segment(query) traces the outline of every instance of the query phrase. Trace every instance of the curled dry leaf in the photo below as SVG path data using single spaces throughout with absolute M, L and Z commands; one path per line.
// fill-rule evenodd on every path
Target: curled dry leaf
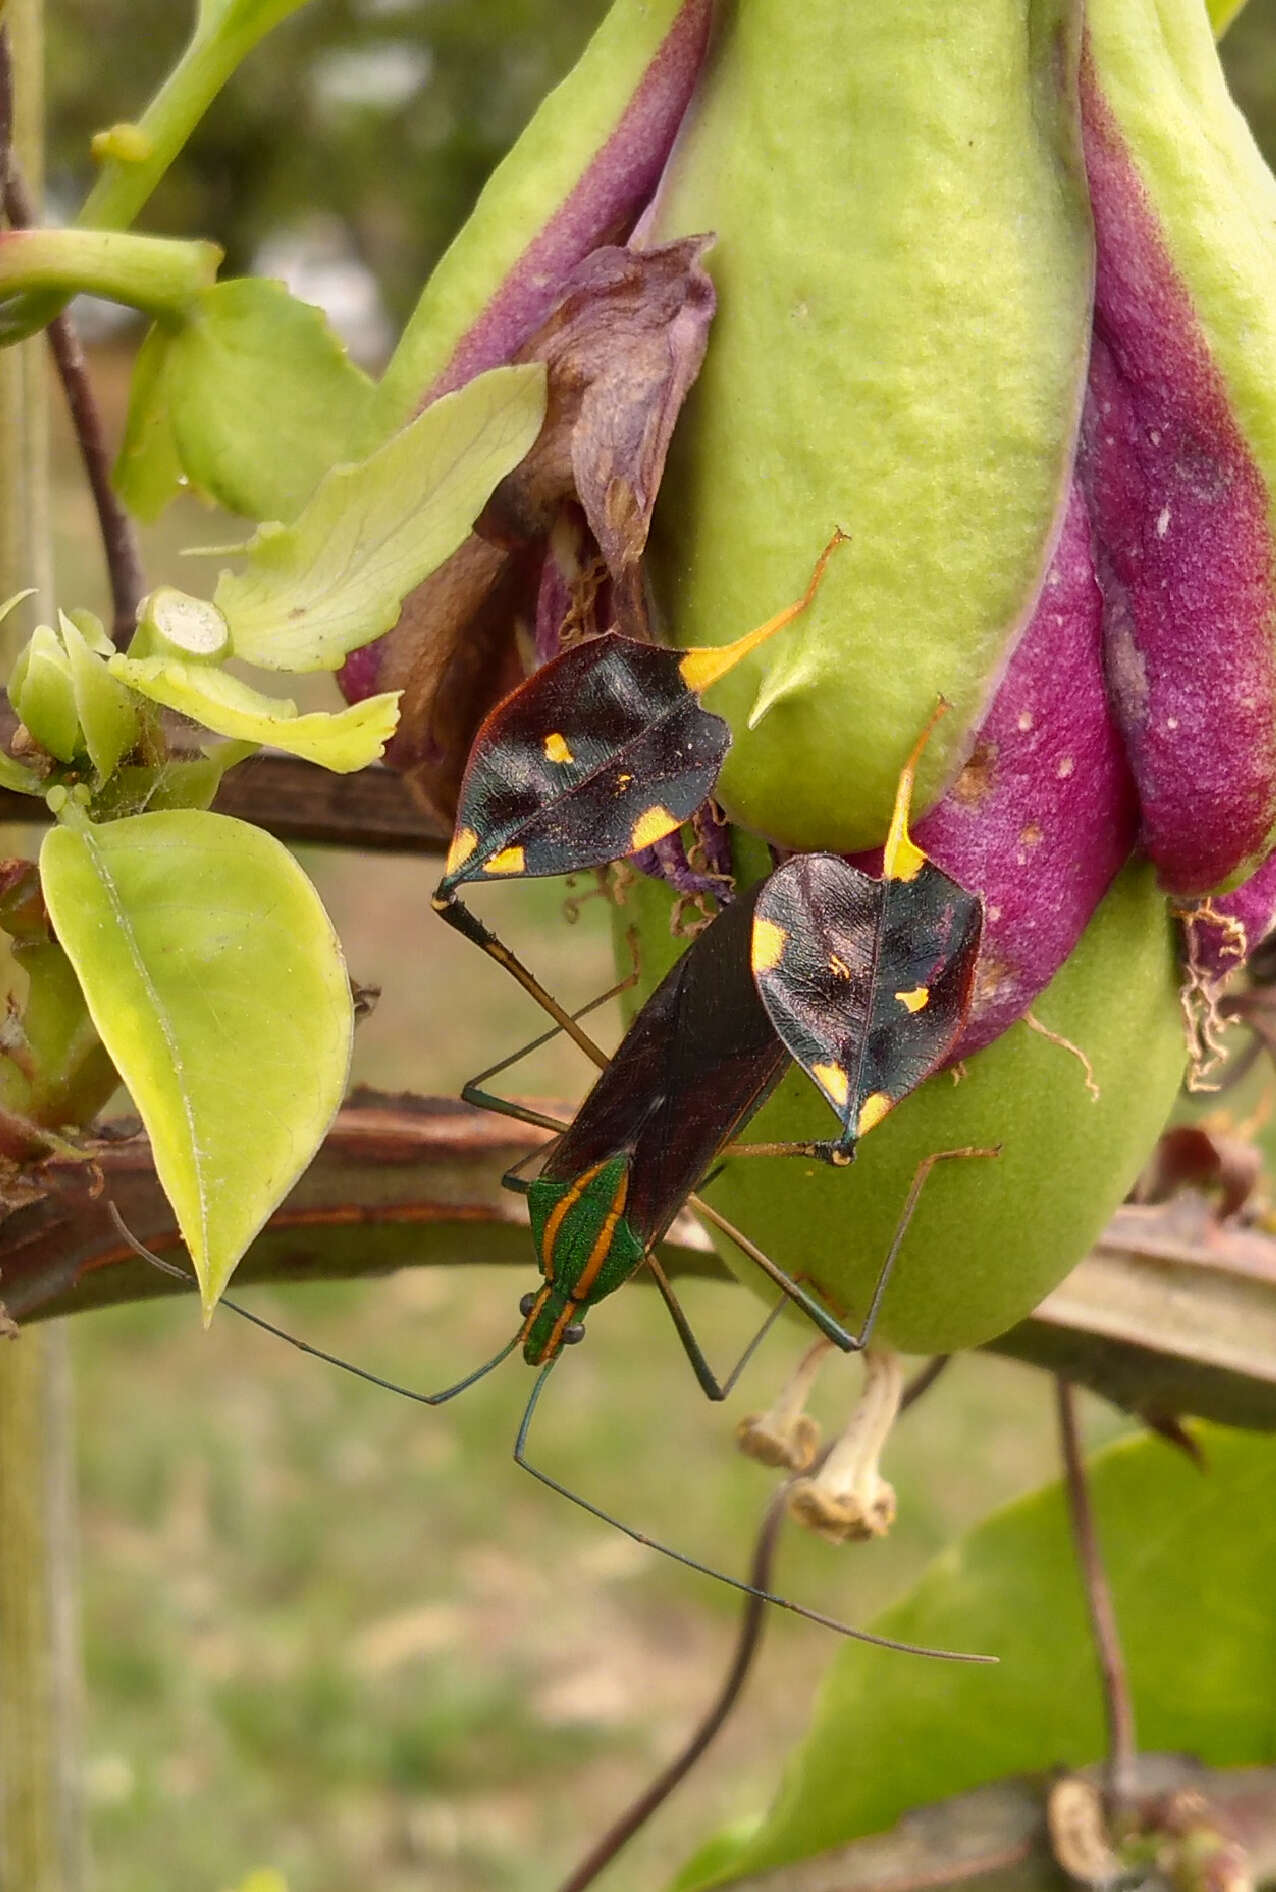
M 554 609 L 550 634 L 537 639 L 552 654 L 561 626 L 579 614 L 581 587 L 598 588 L 596 549 L 611 587 L 614 616 L 630 634 L 642 634 L 645 616 L 639 567 L 676 416 L 701 364 L 714 308 L 714 289 L 699 260 L 709 239 L 697 236 L 643 252 L 611 245 L 592 252 L 569 274 L 549 314 L 512 360 L 547 364 L 549 380 L 547 419 L 529 455 L 499 484 L 472 537 L 406 601 L 395 629 L 353 657 L 342 672 L 342 687 L 353 700 L 379 690 L 402 689 L 400 726 L 387 758 L 408 777 L 425 807 L 451 821 L 467 749 L 483 716 L 522 676 L 517 633 Z
M 711 239 L 695 236 L 644 252 L 613 246 L 594 251 L 574 270 L 554 310 L 514 360 L 546 362 L 549 372 L 549 406 L 545 425 L 529 456 L 500 485 L 478 527 L 485 535 L 520 539 L 547 537 L 561 508 L 575 493 L 616 588 L 617 623 L 631 635 L 640 634 L 646 621 L 636 570 L 646 539 L 676 418 L 703 359 L 715 305 L 714 287 L 699 260 Z

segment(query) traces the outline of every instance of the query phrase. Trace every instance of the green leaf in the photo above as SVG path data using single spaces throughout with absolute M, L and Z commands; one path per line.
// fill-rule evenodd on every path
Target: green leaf
M 330 470 L 292 527 L 263 525 L 248 546 L 249 567 L 242 575 L 222 574 L 214 599 L 230 624 L 236 654 L 263 668 L 302 671 L 339 668 L 348 654 L 393 627 L 405 596 L 460 546 L 493 489 L 527 452 L 540 429 L 545 407 L 545 373 L 541 364 L 494 369 L 434 403 L 366 460 Z
M 398 721 L 398 693 L 379 694 L 337 713 L 315 712 L 299 717 L 294 701 L 266 696 L 230 674 L 204 665 L 158 656 L 136 660 L 117 654 L 110 662 L 111 673 L 151 700 L 189 717 L 220 734 L 241 741 L 283 749 L 339 773 L 354 772 L 379 758 Z
M 59 613 L 61 634 L 69 662 L 79 726 L 99 783 L 105 780 L 137 742 L 140 728 L 139 709 L 134 695 L 124 684 L 111 675 L 102 656 L 93 651 L 78 627 L 65 613 Z
M 347 458 L 373 386 L 351 361 L 320 310 L 292 296 L 281 282 L 245 278 L 222 283 L 203 295 L 169 345 L 166 376 L 168 409 L 181 465 L 192 485 L 233 511 L 257 520 L 292 520 L 324 474 L 336 461 Z
M 5 752 L 0 749 L 0 787 L 15 792 L 40 796 L 45 792 L 45 784 L 34 772 L 26 768 Z
M 314 889 L 283 845 L 255 827 L 212 813 L 165 812 L 104 824 L 54 827 L 39 857 L 43 890 L 58 937 L 80 979 L 94 1024 L 147 1127 L 158 1173 L 198 1272 L 206 1315 L 211 1310 L 248 1244 L 308 1164 L 341 1100 L 348 1072 L 353 1010 L 340 946 Z
M 113 470 L 113 483 L 128 507 L 144 521 L 156 520 L 181 487 L 182 467 L 172 427 L 167 380 L 167 364 L 175 333 L 169 328 L 156 323 L 144 339 L 134 365 L 124 439 Z
M 1096 1762 L 1104 1752 L 1104 1724 L 1096 1660 L 1060 1485 L 1055 1484 L 997 1513 L 938 1558 L 910 1596 L 872 1625 L 884 1634 L 928 1645 L 993 1653 L 998 1667 L 961 1667 L 844 1644 L 822 1689 L 810 1730 L 790 1763 L 779 1797 L 760 1827 L 725 1860 L 720 1842 L 679 1876 L 680 1889 L 723 1883 L 890 1828 L 904 1812 L 1009 1775 Z M 1140 1744 L 1147 1751 L 1189 1752 L 1213 1767 L 1276 1761 L 1276 1614 L 1271 1607 L 1271 1572 L 1276 1563 L 1276 1438 L 1200 1426 L 1206 1470 L 1147 1434 L 1122 1441 L 1091 1459 L 1091 1489 L 1132 1686 Z

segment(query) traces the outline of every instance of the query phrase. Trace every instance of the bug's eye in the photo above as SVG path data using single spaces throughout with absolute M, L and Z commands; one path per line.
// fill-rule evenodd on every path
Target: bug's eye
M 522 1296 L 519 1303 L 519 1310 L 522 1317 L 527 1317 L 531 1312 L 538 1297 L 536 1291 L 530 1291 Z
M 570 1345 L 578 1343 L 584 1338 L 585 1330 L 583 1323 L 574 1323 L 567 1326 L 563 1331 L 562 1338 L 563 1343 Z

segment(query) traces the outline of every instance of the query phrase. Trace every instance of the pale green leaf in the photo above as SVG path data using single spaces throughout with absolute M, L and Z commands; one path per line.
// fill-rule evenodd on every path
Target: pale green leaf
M 114 653 L 115 645 L 107 634 L 100 618 L 86 608 L 78 607 L 67 613 L 59 612 L 60 622 L 70 621 L 79 633 L 91 651 L 104 658 L 108 658 Z
M 168 414 L 182 467 L 191 484 L 231 510 L 257 520 L 292 520 L 328 468 L 348 456 L 373 385 L 353 363 L 320 310 L 292 296 L 281 282 L 245 277 L 220 284 L 203 294 L 169 345 L 166 381 Z
M 105 781 L 138 740 L 140 721 L 135 695 L 110 673 L 103 657 L 92 650 L 76 624 L 63 612 L 60 616 L 61 638 L 68 657 L 78 720 L 86 748 L 99 782 Z
M 42 779 L 0 748 L 0 788 L 15 792 L 39 796 L 44 794 L 45 785 Z
M 44 840 L 40 862 L 43 890 L 60 941 L 76 969 L 95 1025 L 147 1128 L 158 1174 L 198 1271 L 205 1310 L 210 1311 L 255 1233 L 307 1166 L 339 1104 L 347 1078 L 353 1011 L 341 948 L 314 889 L 285 848 L 258 828 L 212 813 L 165 812 L 105 824 L 55 827 Z
M 215 732 L 237 740 L 280 748 L 339 773 L 353 772 L 378 759 L 398 720 L 398 693 L 380 694 L 336 713 L 314 712 L 300 717 L 292 700 L 266 696 L 230 674 L 207 666 L 159 656 L 135 660 L 119 654 L 110 661 L 111 672 L 146 697 L 195 720 Z
M 1097 1762 L 1104 1754 L 1104 1719 L 1096 1658 L 1061 1488 L 1057 1483 L 997 1513 L 939 1557 L 912 1593 L 871 1625 L 881 1633 L 924 1645 L 994 1653 L 998 1667 L 970 1667 L 906 1657 L 856 1644 L 842 1645 L 821 1693 L 810 1730 L 790 1763 L 778 1800 L 751 1837 L 731 1848 L 716 1844 L 678 1878 L 681 1889 L 721 1884 L 891 1828 L 904 1812 L 1007 1776 Z M 1276 1762 L 1276 1621 L 1270 1574 L 1276 1565 L 1276 1438 L 1204 1426 L 1195 1429 L 1206 1463 L 1201 1471 L 1182 1453 L 1145 1434 L 1119 1443 L 1091 1459 L 1091 1489 L 1129 1673 L 1141 1747 L 1152 1752 L 1186 1752 L 1215 1767 Z
M 246 572 L 222 575 L 214 600 L 228 620 L 236 654 L 263 668 L 302 671 L 339 668 L 348 654 L 393 626 L 404 597 L 460 545 L 497 483 L 523 458 L 539 431 L 545 408 L 545 374 L 540 364 L 495 369 L 437 401 L 366 460 L 330 470 L 292 527 L 264 526 L 250 542 Z
M 131 511 L 144 521 L 155 520 L 181 488 L 182 468 L 174 435 L 168 397 L 167 368 L 174 333 L 167 325 L 155 324 L 144 339 L 134 365 L 124 438 L 112 475 L 114 485 Z
M 36 595 L 36 587 L 25 587 L 0 603 L 0 625 L 2 625 L 11 613 L 26 600 Z

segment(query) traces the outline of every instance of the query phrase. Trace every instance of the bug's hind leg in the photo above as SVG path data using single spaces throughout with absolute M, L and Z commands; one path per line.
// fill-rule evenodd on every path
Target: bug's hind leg
M 574 1491 L 531 1462 L 526 1453 L 532 1417 L 547 1377 L 556 1363 L 551 1361 L 539 1372 L 523 1414 L 513 1452 L 515 1463 L 540 1483 L 600 1521 L 609 1524 L 634 1541 L 745 1594 L 790 1611 L 852 1639 L 915 1654 L 984 1664 L 996 1658 L 921 1647 L 862 1631 L 759 1586 L 734 1578 L 661 1542 L 622 1521 Z
M 699 1384 L 708 1398 L 716 1402 L 727 1398 L 754 1352 L 770 1331 L 785 1305 L 783 1299 L 772 1309 L 725 1378 L 719 1380 L 701 1347 L 688 1318 L 663 1268 L 650 1251 L 644 1260 L 656 1283 L 672 1319 L 681 1344 Z

